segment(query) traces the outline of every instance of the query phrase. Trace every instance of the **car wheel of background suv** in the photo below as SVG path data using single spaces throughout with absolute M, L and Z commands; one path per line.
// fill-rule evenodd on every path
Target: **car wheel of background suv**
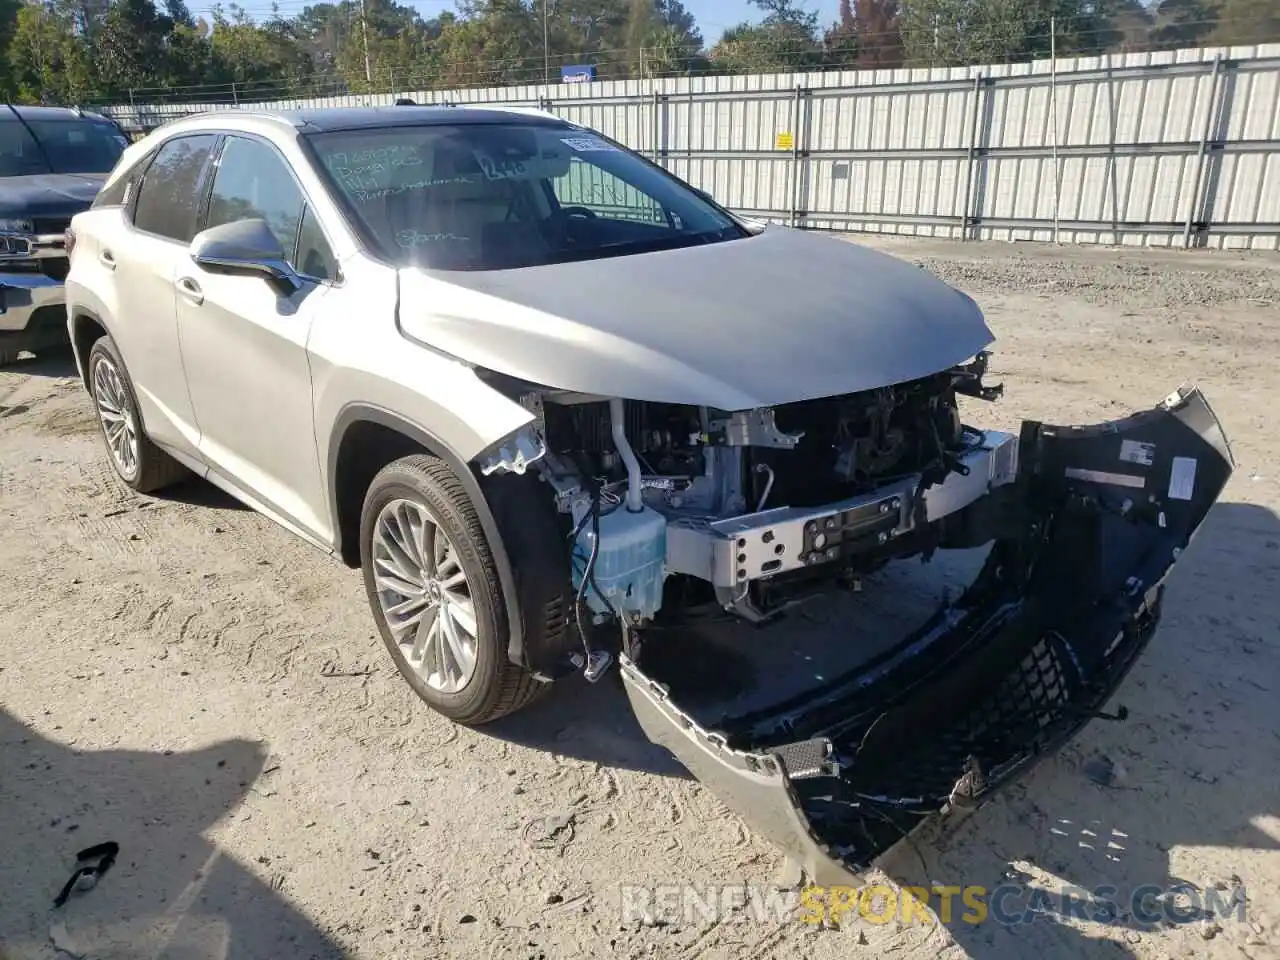
M 504 598 L 493 557 L 471 499 L 450 468 L 439 459 L 423 454 L 405 457 L 381 469 L 366 492 L 361 521 L 360 552 L 367 594 L 382 636 L 398 668 L 415 692 L 439 713 L 459 723 L 476 726 L 521 709 L 548 687 L 507 656 L 508 627 Z
M 103 336 L 93 344 L 88 357 L 88 381 L 110 460 L 115 471 L 125 484 L 139 493 L 154 492 L 182 478 L 189 471 L 150 441 L 143 431 L 134 392 L 116 346 L 109 336 Z

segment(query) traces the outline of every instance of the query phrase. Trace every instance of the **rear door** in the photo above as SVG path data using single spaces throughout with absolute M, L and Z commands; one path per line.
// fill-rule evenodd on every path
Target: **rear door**
M 330 244 L 286 158 L 266 139 L 240 134 L 227 136 L 213 173 L 205 228 L 260 217 L 274 233 L 285 256 L 303 278 L 301 288 L 285 298 L 259 277 L 220 275 L 205 271 L 187 257 L 175 277 L 182 358 L 199 429 L 200 456 L 241 496 L 304 536 L 326 543 L 332 535 L 314 435 L 311 378 L 306 344 L 312 324 L 337 272 Z
M 123 216 L 103 228 L 95 250 L 96 266 L 106 272 L 114 292 L 111 329 L 128 368 L 148 434 L 158 443 L 194 456 L 198 435 L 179 351 L 174 283 L 179 266 L 190 261 L 188 246 L 195 232 L 205 175 L 219 137 L 203 134 L 175 138 L 162 145 L 132 191 Z

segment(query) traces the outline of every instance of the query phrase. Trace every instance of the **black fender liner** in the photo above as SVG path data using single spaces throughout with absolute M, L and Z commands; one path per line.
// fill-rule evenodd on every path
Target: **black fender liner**
M 77 368 L 80 373 L 82 382 L 85 387 L 89 389 L 88 372 L 82 365 L 83 361 L 87 361 L 87 349 L 82 358 L 80 348 L 72 331 L 72 323 L 67 323 L 68 340 L 72 347 L 72 351 L 77 363 Z M 119 351 L 119 343 L 112 333 L 111 326 L 94 310 L 87 307 L 77 307 L 75 316 L 91 320 L 116 342 Z M 122 361 L 124 360 L 122 351 L 120 351 Z
M 523 623 L 518 602 L 517 586 L 509 556 L 496 519 L 476 476 L 451 447 L 424 427 L 380 406 L 361 402 L 346 404 L 339 412 L 330 433 L 327 457 L 327 489 L 330 511 L 334 527 L 335 551 L 341 555 L 343 546 L 336 478 L 338 456 L 344 436 L 349 428 L 360 421 L 371 422 L 404 435 L 447 464 L 461 482 L 472 502 L 490 549 L 502 588 L 509 633 L 507 656 L 514 663 L 527 667 Z

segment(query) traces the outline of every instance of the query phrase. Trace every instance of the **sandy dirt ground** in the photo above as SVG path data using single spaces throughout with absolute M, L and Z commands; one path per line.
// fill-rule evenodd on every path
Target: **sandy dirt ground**
M 624 885 L 770 885 L 780 876 L 780 857 L 640 733 L 617 684 L 568 682 L 535 708 L 483 732 L 459 729 L 429 712 L 399 679 L 372 628 L 359 576 L 198 481 L 157 499 L 131 496 L 112 478 L 86 397 L 66 360 L 27 360 L 0 372 L 0 955 L 9 960 L 75 955 L 125 960 L 365 957 L 961 958 L 1175 957 L 1258 958 L 1280 955 L 1280 631 L 1280 258 L 862 239 L 936 271 L 980 301 L 999 337 L 993 372 L 1008 385 L 1004 401 L 969 414 L 982 425 L 1010 428 L 1023 416 L 1055 422 L 1094 422 L 1154 403 L 1184 379 L 1199 381 L 1230 434 L 1239 468 L 1172 578 L 1163 628 L 1114 701 L 1129 707 L 1127 723 L 1094 722 L 1066 749 L 945 836 L 924 840 L 884 866 L 891 883 L 1038 887 L 1181 887 L 1184 904 L 1211 891 L 1245 900 L 1245 917 L 1143 926 L 1123 911 L 1116 922 L 1050 910 L 1013 928 L 996 923 L 844 922 L 837 930 L 741 912 L 664 924 L 625 915 Z M 96 888 L 49 910 L 81 847 L 109 839 L 121 844 L 120 861 Z

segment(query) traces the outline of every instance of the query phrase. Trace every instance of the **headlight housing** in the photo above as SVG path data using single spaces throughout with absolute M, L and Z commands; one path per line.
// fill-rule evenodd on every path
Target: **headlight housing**
M 0 218 L 0 234 L 9 234 L 28 235 L 34 233 L 34 227 L 33 223 L 30 219 L 10 218 Z

